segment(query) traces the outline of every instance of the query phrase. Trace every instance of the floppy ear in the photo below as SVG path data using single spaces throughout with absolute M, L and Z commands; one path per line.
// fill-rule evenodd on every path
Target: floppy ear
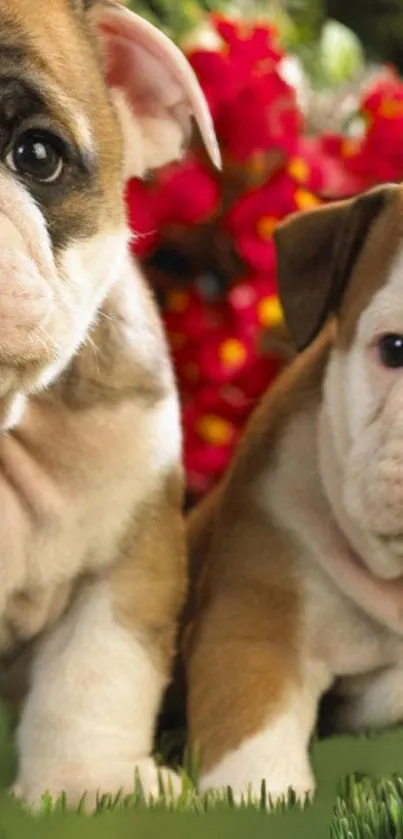
M 122 125 L 126 154 L 126 177 L 140 176 L 180 157 L 184 147 L 190 136 L 192 115 L 196 121 L 210 157 L 216 166 L 220 167 L 220 153 L 207 103 L 194 73 L 183 53 L 166 36 L 145 20 L 119 4 L 105 0 L 90 3 L 88 15 L 98 37 L 107 82 Z
M 354 199 L 342 201 L 293 215 L 276 227 L 274 234 L 277 256 L 277 273 L 279 293 L 287 325 L 298 350 L 302 350 L 312 342 L 331 315 L 337 314 L 355 264 L 375 219 L 398 189 L 394 184 L 373 189 Z

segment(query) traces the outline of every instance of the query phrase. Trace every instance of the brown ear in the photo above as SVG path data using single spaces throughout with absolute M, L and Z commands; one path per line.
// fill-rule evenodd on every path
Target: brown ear
M 338 202 L 290 216 L 286 221 L 278 225 L 274 233 L 277 255 L 277 273 L 279 293 L 287 325 L 298 350 L 302 350 L 312 342 L 331 315 L 337 314 L 355 264 L 367 238 L 373 222 L 399 188 L 395 184 L 374 188 L 355 199 Z

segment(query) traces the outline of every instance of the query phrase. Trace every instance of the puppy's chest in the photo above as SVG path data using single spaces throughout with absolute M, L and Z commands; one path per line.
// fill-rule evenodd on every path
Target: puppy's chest
M 36 634 L 66 606 L 75 580 L 83 574 L 101 568 L 116 559 L 120 540 L 136 508 L 139 482 L 136 478 L 135 453 L 130 424 L 116 420 L 117 429 L 113 430 L 108 420 L 62 416 L 57 411 L 35 406 L 18 432 L 0 439 L 0 651 L 9 645 L 11 640 L 25 640 Z
M 348 679 L 394 663 L 403 658 L 403 637 L 392 632 L 369 616 L 337 590 L 318 566 L 310 563 L 305 566 L 304 581 L 303 585 L 305 598 L 305 622 L 306 641 L 311 655 L 326 662 L 333 676 Z

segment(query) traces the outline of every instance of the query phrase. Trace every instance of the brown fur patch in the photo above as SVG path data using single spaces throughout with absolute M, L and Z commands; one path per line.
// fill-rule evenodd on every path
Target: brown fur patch
M 147 648 L 167 675 L 174 651 L 178 615 L 184 603 L 187 582 L 183 519 L 181 513 L 183 485 L 182 473 L 178 471 L 171 474 L 158 494 L 136 511 L 133 522 L 121 546 L 119 563 L 110 571 L 111 590 L 116 617 L 122 625 L 145 640 Z
M 275 235 L 279 292 L 288 327 L 298 349 L 302 350 L 314 340 L 329 318 L 338 315 L 357 262 L 371 232 L 375 221 L 399 195 L 399 187 L 391 185 L 367 191 L 355 199 L 337 202 L 306 212 L 293 214 L 276 228 Z
M 235 748 L 246 738 L 258 732 L 272 712 L 277 709 L 289 686 L 298 679 L 298 658 L 296 646 L 299 608 L 297 589 L 292 576 L 292 562 L 280 534 L 273 533 L 262 517 L 244 512 L 242 519 L 216 548 L 220 553 L 220 559 L 231 565 L 231 581 L 228 571 L 212 571 L 203 611 L 197 617 L 187 639 L 187 661 L 189 737 L 191 744 L 201 748 L 201 768 L 206 771 L 228 752 Z M 210 562 L 214 564 L 218 555 L 214 550 L 210 555 Z M 276 555 L 271 558 L 267 556 L 267 544 Z
M 26 0 L 0 0 L 0 19 L 2 35 L 0 39 L 0 68 L 1 64 L 1 41 L 8 45 L 5 57 L 7 64 L 7 74 L 22 79 L 43 101 L 42 111 L 50 118 L 49 128 L 62 129 L 82 156 L 82 163 L 72 168 L 60 189 L 44 190 L 38 189 L 35 195 L 47 219 L 54 246 L 63 247 L 69 239 L 93 233 L 102 226 L 112 227 L 124 222 L 124 209 L 122 201 L 123 177 L 122 171 L 123 153 L 121 133 L 105 85 L 96 49 L 83 14 L 73 14 L 71 4 L 66 0 L 39 0 L 33 4 Z M 80 127 L 82 122 L 88 127 L 91 151 Z M 85 161 L 90 153 L 90 169 L 86 174 Z M 16 56 L 9 51 L 12 45 Z
M 201 747 L 202 771 L 207 771 L 229 751 L 235 748 L 246 738 L 258 732 L 282 701 L 289 687 L 299 680 L 298 640 L 300 633 L 300 605 L 294 565 L 293 547 L 288 536 L 282 532 L 258 506 L 256 495 L 258 478 L 269 474 L 286 421 L 312 400 L 317 400 L 327 359 L 333 329 L 331 325 L 319 339 L 284 372 L 266 395 L 252 417 L 231 470 L 223 482 L 190 516 L 188 524 L 188 544 L 190 551 L 191 592 L 184 616 L 183 646 L 188 688 L 188 713 L 190 742 Z
M 384 210 L 374 222 L 362 252 L 356 264 L 339 313 L 336 344 L 341 350 L 348 350 L 351 346 L 355 336 L 357 324 L 361 314 L 369 305 L 374 295 L 380 290 L 387 280 L 391 264 L 403 240 L 403 192 L 399 190 L 394 193 Z

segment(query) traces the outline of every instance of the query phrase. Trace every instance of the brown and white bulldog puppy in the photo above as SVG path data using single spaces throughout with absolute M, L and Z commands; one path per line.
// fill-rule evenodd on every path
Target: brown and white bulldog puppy
M 189 517 L 192 593 L 185 615 L 184 656 L 188 686 L 188 718 L 191 744 L 200 748 L 202 790 L 231 786 L 238 799 L 249 792 L 260 795 L 263 778 L 271 801 L 286 794 L 291 786 L 302 799 L 316 787 L 308 753 L 322 695 L 333 689 L 339 703 L 337 725 L 345 730 L 389 725 L 403 719 L 403 188 L 389 185 L 355 199 L 294 216 L 276 228 L 279 286 L 288 326 L 300 353 L 261 401 L 250 422 L 230 472 L 219 486 Z
M 186 580 L 185 546 L 181 514 L 182 494 L 181 439 L 177 396 L 166 343 L 153 300 L 131 258 L 124 200 L 125 178 L 142 174 L 180 156 L 194 114 L 213 161 L 220 161 L 209 112 L 194 75 L 180 51 L 152 26 L 117 4 L 98 0 L 0 0 L 0 495 L 1 527 L 0 650 L 3 691 L 8 692 L 18 656 L 29 649 L 28 694 L 17 734 L 19 763 L 15 792 L 35 804 L 47 789 L 54 797 L 64 791 L 72 804 L 86 791 L 91 805 L 99 792 L 132 791 L 136 767 L 147 795 L 158 790 L 157 768 L 151 756 L 156 717 L 170 669 L 177 616 L 183 602 Z

